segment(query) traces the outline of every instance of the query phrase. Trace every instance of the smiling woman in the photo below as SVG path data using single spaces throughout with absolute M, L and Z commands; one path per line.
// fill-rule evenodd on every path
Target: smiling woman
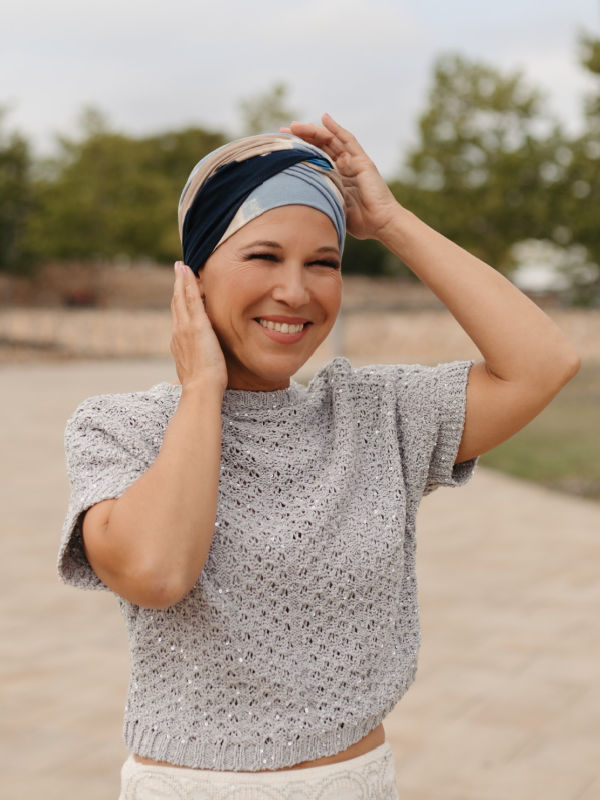
M 110 589 L 119 596 L 131 640 L 131 677 L 123 731 L 131 755 L 123 766 L 121 799 L 188 798 L 395 800 L 398 796 L 391 749 L 382 722 L 415 678 L 420 639 L 416 578 L 416 513 L 422 497 L 440 486 L 461 486 L 473 475 L 477 457 L 531 421 L 578 369 L 578 358 L 551 320 L 493 269 L 445 239 L 400 206 L 355 138 L 326 115 L 323 126 L 295 123 L 280 135 L 250 137 L 215 151 L 194 168 L 181 196 L 179 219 L 185 263 L 176 263 L 171 346 L 180 384 L 161 383 L 144 392 L 89 398 L 68 421 L 65 439 L 71 492 L 59 557 L 61 578 L 78 586 Z M 435 367 L 401 364 L 353 369 L 346 359 L 334 359 L 305 388 L 291 379 L 331 330 L 341 304 L 341 260 L 346 222 L 352 236 L 377 239 L 401 258 L 447 306 L 486 358 L 479 364 L 457 361 Z
M 340 309 L 342 288 L 339 249 L 335 227 L 326 215 L 312 207 L 292 205 L 272 209 L 253 219 L 224 242 L 208 259 L 197 280 L 200 291 L 204 295 L 206 312 L 217 335 L 227 363 L 228 388 L 265 391 L 289 387 L 290 378 L 308 359 L 329 333 Z

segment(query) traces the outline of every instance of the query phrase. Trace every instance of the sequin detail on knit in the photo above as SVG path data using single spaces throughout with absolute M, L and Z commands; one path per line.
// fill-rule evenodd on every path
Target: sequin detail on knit
M 374 366 L 354 370 L 346 359 L 336 359 L 317 374 L 308 388 L 294 383 L 287 389 L 270 392 L 226 391 L 222 411 L 222 455 L 216 526 L 206 564 L 193 589 L 175 606 L 157 611 L 120 602 L 129 633 L 131 671 L 124 728 L 128 750 L 158 761 L 198 768 L 239 771 L 276 769 L 340 752 L 366 735 L 382 721 L 414 680 L 420 640 L 415 563 L 415 520 L 420 498 L 440 485 L 461 486 L 473 473 L 474 461 L 454 466 L 464 422 L 466 385 L 470 362 L 455 362 L 434 367 L 414 365 Z M 71 495 L 59 558 L 62 579 L 79 586 L 103 588 L 85 558 L 81 537 L 80 512 L 103 499 L 118 496 L 153 464 L 180 396 L 180 388 L 162 383 L 145 392 L 93 397 L 83 403 L 68 422 L 65 436 Z

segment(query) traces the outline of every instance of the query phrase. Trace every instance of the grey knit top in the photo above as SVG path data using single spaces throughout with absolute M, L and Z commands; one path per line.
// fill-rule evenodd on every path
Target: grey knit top
M 469 480 L 476 460 L 454 465 L 464 423 L 466 383 L 471 361 L 430 366 L 382 365 L 353 369 L 347 359 L 337 358 L 320 371 L 307 388 L 292 381 L 289 388 L 270 392 L 227 390 L 223 398 L 221 471 L 215 532 L 205 566 L 188 596 L 165 610 L 146 609 L 120 599 L 130 638 L 131 671 L 124 725 L 125 741 L 131 752 L 186 767 L 252 771 L 279 768 L 339 752 L 363 737 L 383 720 L 414 679 L 420 640 L 415 572 L 415 518 L 421 497 L 440 485 L 457 486 Z M 80 587 L 103 588 L 86 559 L 81 540 L 81 512 L 101 500 L 120 496 L 155 460 L 182 389 L 163 382 L 146 391 L 92 397 L 81 404 L 67 423 L 65 439 L 71 495 L 59 556 L 59 573 L 64 581 Z

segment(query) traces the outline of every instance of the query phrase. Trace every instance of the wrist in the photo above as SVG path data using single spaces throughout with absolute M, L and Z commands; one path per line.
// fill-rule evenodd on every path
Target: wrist
M 221 404 L 226 386 L 225 388 L 218 379 L 205 376 L 200 376 L 182 382 L 182 398 L 186 397 L 193 398 L 197 401 L 200 397 L 204 401 L 210 402 L 212 400 Z
M 401 248 L 409 242 L 411 230 L 419 219 L 413 213 L 398 203 L 391 211 L 388 219 L 377 231 L 376 237 L 379 242 L 388 249 L 392 250 L 401 257 L 401 253 L 398 252 L 398 248 Z

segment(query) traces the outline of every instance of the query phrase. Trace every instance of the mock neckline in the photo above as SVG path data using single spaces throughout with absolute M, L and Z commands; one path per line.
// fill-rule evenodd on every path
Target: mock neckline
M 224 394 L 223 401 L 223 409 L 227 411 L 274 410 L 294 405 L 300 401 L 303 394 L 303 387 L 292 380 L 288 388 L 269 391 L 256 391 L 227 389 Z
M 258 391 L 226 389 L 223 398 L 223 410 L 227 412 L 263 410 L 274 410 L 295 405 L 301 401 L 306 391 L 305 387 L 291 379 L 289 388 L 269 391 Z M 181 393 L 181 385 L 174 385 L 165 381 L 162 385 L 179 397 Z

